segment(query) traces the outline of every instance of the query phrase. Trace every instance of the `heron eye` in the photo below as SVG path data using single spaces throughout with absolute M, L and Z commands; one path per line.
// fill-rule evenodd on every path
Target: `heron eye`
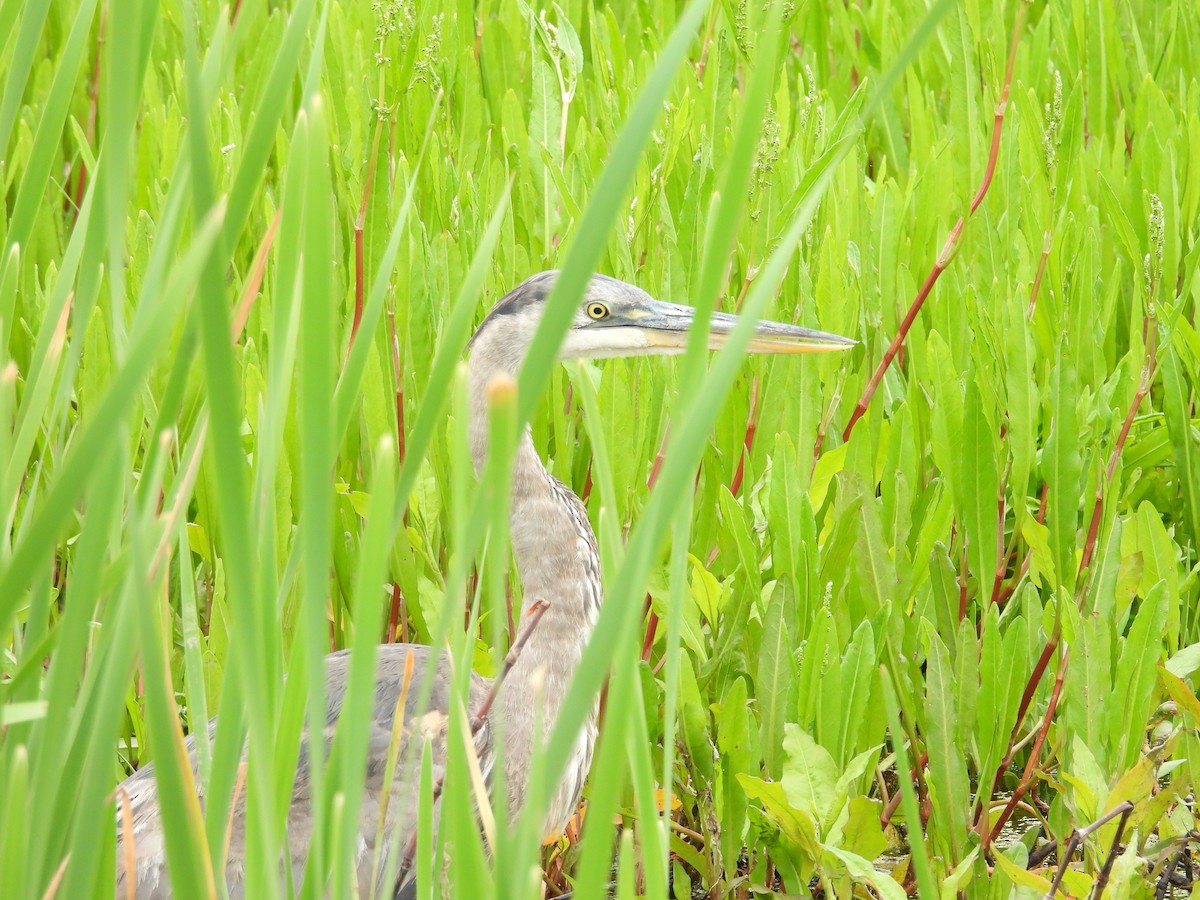
M 605 318 L 609 315 L 609 311 L 606 305 L 598 302 L 588 303 L 586 310 L 589 317 L 595 320 L 600 320 Z

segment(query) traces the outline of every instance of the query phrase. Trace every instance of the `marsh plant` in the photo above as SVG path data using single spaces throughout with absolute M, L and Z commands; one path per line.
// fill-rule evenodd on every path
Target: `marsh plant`
M 511 427 L 527 421 L 551 472 L 584 499 L 600 545 L 607 601 L 565 714 L 536 761 L 547 785 L 565 766 L 576 726 L 603 691 L 600 737 L 578 820 L 546 846 L 534 823 L 481 829 L 467 753 L 451 752 L 435 834 L 429 776 L 417 859 L 423 896 L 859 896 L 1151 896 L 1192 889 L 1200 757 L 1200 425 L 1199 421 L 1200 25 L 1184 0 L 949 2 L 468 2 L 0 0 L 0 898 L 112 896 L 123 776 L 154 761 L 176 895 L 218 898 L 230 804 L 246 803 L 248 879 L 257 896 L 350 896 L 370 678 L 351 680 L 345 726 L 315 749 L 313 847 L 303 883 L 284 881 L 277 863 L 304 723 L 324 721 L 322 656 L 348 646 L 365 673 L 380 641 L 435 643 L 486 676 L 498 672 L 518 628 L 519 586 L 507 545 L 506 493 L 473 473 L 466 435 L 464 343 L 494 300 L 533 272 L 558 267 L 568 285 L 604 271 L 664 299 L 816 327 L 860 340 L 850 353 L 794 362 L 693 350 L 674 361 L 557 364 L 549 330 L 520 375 Z

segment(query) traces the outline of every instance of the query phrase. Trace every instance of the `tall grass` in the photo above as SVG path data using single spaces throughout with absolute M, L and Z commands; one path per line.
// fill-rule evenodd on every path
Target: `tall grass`
M 459 674 L 497 672 L 511 637 L 504 452 L 476 480 L 467 450 L 463 346 L 490 303 L 535 270 L 563 269 L 514 399 L 496 403 L 492 446 L 506 448 L 527 421 L 551 471 L 585 498 L 602 547 L 607 602 L 520 822 L 480 831 L 465 744 L 469 708 L 454 718 L 439 830 L 428 815 L 436 779 L 425 769 L 418 859 L 424 896 L 665 895 L 824 891 L 826 895 L 1148 894 L 1190 864 L 1200 752 L 1200 444 L 1196 310 L 1200 190 L 1200 34 L 1187 3 L 677 3 L 314 2 L 247 4 L 0 0 L 0 515 L 0 897 L 110 896 L 123 775 L 154 760 L 176 894 L 219 897 L 229 807 L 245 798 L 249 896 L 350 894 L 376 644 L 400 638 L 448 647 Z M 857 337 L 862 346 L 839 358 L 745 359 L 747 327 L 711 359 L 698 335 L 682 359 L 557 366 L 554 352 L 591 271 L 618 275 L 665 299 L 798 322 Z M 543 849 L 536 810 L 602 688 L 604 720 L 578 834 Z M 314 762 L 315 834 L 303 884 L 277 871 L 293 775 L 302 751 Z M 323 654 L 351 646 L 351 681 L 334 741 L 300 744 L 306 721 L 324 720 Z M 434 841 L 456 862 L 442 873 L 430 866 Z

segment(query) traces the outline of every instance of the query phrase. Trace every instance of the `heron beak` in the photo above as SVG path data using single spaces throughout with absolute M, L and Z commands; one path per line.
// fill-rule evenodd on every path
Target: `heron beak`
M 648 349 L 659 348 L 661 352 L 680 352 L 687 347 L 689 332 L 695 320 L 696 312 L 693 308 L 654 300 L 627 313 L 623 325 L 636 327 L 646 339 Z M 764 354 L 794 354 L 842 351 L 858 344 L 855 340 L 834 334 L 777 322 L 763 320 L 758 323 L 755 334 L 749 342 L 746 352 Z M 724 346 L 739 320 L 738 316 L 715 312 L 711 315 L 708 348 L 715 350 Z

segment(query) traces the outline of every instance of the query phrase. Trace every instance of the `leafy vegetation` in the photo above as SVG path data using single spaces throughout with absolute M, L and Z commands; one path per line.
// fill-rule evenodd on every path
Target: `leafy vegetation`
M 381 639 L 444 643 L 479 671 L 495 672 L 508 646 L 511 595 L 503 491 L 473 476 L 466 447 L 461 355 L 472 325 L 503 292 L 538 269 L 564 268 L 553 309 L 566 313 L 591 270 L 618 275 L 662 298 L 819 326 L 862 342 L 837 359 L 705 357 L 558 367 L 552 321 L 522 375 L 517 408 L 497 408 L 497 437 L 527 418 L 553 472 L 587 500 L 604 555 L 607 603 L 567 713 L 539 763 L 548 780 L 565 765 L 571 730 L 607 680 L 605 715 L 580 835 L 544 849 L 531 819 L 481 838 L 463 756 L 452 758 L 439 836 L 454 853 L 443 887 L 453 897 L 522 896 L 573 889 L 575 898 L 825 892 L 826 896 L 1148 895 L 1191 880 L 1200 766 L 1200 430 L 1198 424 L 1200 249 L 1200 26 L 1183 0 L 834 3 L 509 3 L 478 0 L 250 3 L 0 0 L 0 349 L 0 897 L 112 895 L 114 786 L 133 766 L 155 759 L 177 895 L 219 896 L 214 871 L 234 790 L 248 798 L 252 896 L 350 894 L 352 834 L 365 749 L 347 724 L 315 789 L 324 797 L 306 883 L 280 885 L 275 864 L 304 719 L 323 717 L 321 655 L 351 645 L 361 675 Z M 370 685 L 359 677 L 347 697 L 348 722 L 368 714 Z M 183 733 L 197 733 L 203 809 L 183 753 Z M 201 725 L 221 711 L 212 743 Z

